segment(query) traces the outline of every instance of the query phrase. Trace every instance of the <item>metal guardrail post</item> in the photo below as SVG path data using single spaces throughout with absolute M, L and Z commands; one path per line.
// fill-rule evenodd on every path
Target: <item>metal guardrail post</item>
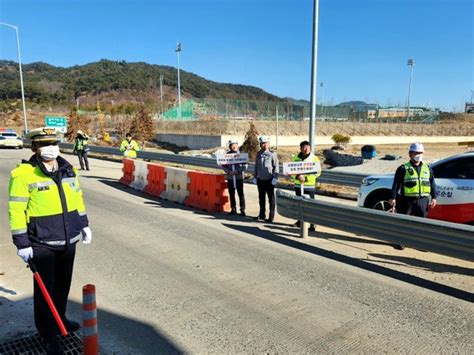
M 300 221 L 300 238 L 307 238 L 308 236 L 309 223 L 302 221 Z

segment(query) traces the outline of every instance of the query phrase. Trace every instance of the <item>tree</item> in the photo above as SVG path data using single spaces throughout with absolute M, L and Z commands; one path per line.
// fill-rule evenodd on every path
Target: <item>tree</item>
M 138 111 L 133 118 L 131 123 L 130 132 L 135 139 L 142 142 L 143 145 L 146 141 L 154 138 L 155 130 L 154 123 L 151 116 L 150 112 L 148 111 L 142 106 Z
M 249 154 L 249 159 L 253 161 L 256 157 L 257 152 L 259 151 L 260 147 L 258 139 L 258 132 L 253 122 L 250 122 L 250 127 L 245 136 L 244 142 L 241 147 L 241 151 Z

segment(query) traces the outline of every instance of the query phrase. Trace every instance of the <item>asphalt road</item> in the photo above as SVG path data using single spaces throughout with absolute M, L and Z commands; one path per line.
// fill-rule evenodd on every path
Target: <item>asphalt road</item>
M 401 271 L 383 272 L 383 267 L 361 267 L 361 263 L 375 265 L 352 256 L 334 257 L 337 253 L 327 251 L 327 240 L 304 243 L 296 239 L 297 230 L 285 224 L 289 222 L 280 218 L 277 224 L 268 227 L 240 217 L 230 218 L 220 214 L 210 215 L 157 199 L 123 188 L 116 182 L 121 173 L 121 164 L 92 159 L 92 170 L 83 174 L 80 179 L 93 234 L 92 244 L 78 246 L 69 312 L 71 318 L 81 319 L 81 286 L 89 283 L 96 284 L 99 313 L 99 334 L 102 353 L 138 354 L 173 353 L 222 354 L 245 353 L 453 353 L 474 354 L 474 308 L 468 291 L 460 298 L 402 277 Z M 10 171 L 21 158 L 27 158 L 31 152 L 25 151 L 0 150 L 0 197 L 2 204 L 0 219 L 0 284 L 0 341 L 33 332 L 31 276 L 11 245 L 6 209 L 8 177 Z M 469 290 L 474 281 L 471 262 L 457 269 Z M 249 196 L 256 195 L 249 186 Z

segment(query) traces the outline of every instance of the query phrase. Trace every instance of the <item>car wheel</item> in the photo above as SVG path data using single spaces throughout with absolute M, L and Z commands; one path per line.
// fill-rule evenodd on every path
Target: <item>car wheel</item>
M 387 211 L 391 209 L 391 207 L 388 202 L 388 201 L 391 197 L 391 193 L 388 191 L 378 191 L 380 192 L 376 192 L 373 196 L 370 196 L 365 205 L 365 207 L 384 211 Z

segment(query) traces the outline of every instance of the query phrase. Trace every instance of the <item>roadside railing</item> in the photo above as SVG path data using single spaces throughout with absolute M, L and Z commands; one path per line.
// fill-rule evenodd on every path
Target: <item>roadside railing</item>
M 395 244 L 411 247 L 465 260 L 474 261 L 474 227 L 460 224 L 390 213 L 371 209 L 342 205 L 295 196 L 277 189 L 277 206 L 279 214 L 286 217 L 347 232 L 354 233 Z

